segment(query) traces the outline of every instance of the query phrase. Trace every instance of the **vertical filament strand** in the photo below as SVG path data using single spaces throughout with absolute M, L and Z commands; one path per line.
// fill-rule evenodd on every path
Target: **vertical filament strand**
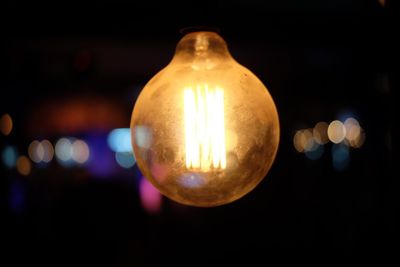
M 225 128 L 224 121 L 224 96 L 223 89 L 219 87 L 211 88 L 206 84 L 204 85 L 197 85 L 195 88 L 189 87 L 184 88 L 184 111 L 185 137 L 186 167 L 189 169 L 199 169 L 206 171 L 210 169 L 226 168 Z

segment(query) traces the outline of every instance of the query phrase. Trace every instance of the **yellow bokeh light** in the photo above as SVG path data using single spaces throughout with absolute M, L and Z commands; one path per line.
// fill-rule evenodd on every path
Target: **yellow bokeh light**
M 302 141 L 303 139 L 303 130 L 297 130 L 295 134 L 293 139 L 293 143 L 296 150 L 301 153 L 302 152 L 304 152 L 304 145 Z
M 51 161 L 53 159 L 54 155 L 54 150 L 53 146 L 50 141 L 46 140 L 43 140 L 41 143 L 41 145 L 43 149 L 44 152 L 42 161 L 46 162 L 47 163 Z
M 343 123 L 337 120 L 333 120 L 329 125 L 327 133 L 328 133 L 329 140 L 334 143 L 337 144 L 343 141 L 346 135 L 346 130 Z
M 297 131 L 293 139 L 293 143 L 295 147 L 295 149 L 299 152 L 304 152 L 313 151 L 318 147 L 312 133 L 312 129 L 303 129 Z
M 77 140 L 72 143 L 72 159 L 78 163 L 82 164 L 86 162 L 89 158 L 90 153 L 89 148 L 85 141 L 81 140 Z
M 44 150 L 42 145 L 40 141 L 35 140 L 31 142 L 28 148 L 28 155 L 31 160 L 36 163 L 38 163 L 42 161 L 44 156 Z
M 349 118 L 345 120 L 344 124 L 346 131 L 346 139 L 350 144 L 353 143 L 358 139 L 359 139 L 361 132 L 361 128 L 358 121 L 355 119 L 353 118 Z
M 11 116 L 8 114 L 4 114 L 0 119 L 0 130 L 3 135 L 7 136 L 11 133 L 13 126 L 13 122 Z
M 44 162 L 47 163 L 51 161 L 53 159 L 54 155 L 54 149 L 52 144 L 48 140 L 44 140 L 40 142 L 37 140 L 33 140 L 30 144 L 28 148 L 28 155 L 31 160 L 36 163 Z
M 360 132 L 356 139 L 349 141 L 351 147 L 352 146 L 354 148 L 359 148 L 364 144 L 366 137 L 366 135 L 364 131 L 360 127 Z
M 351 127 L 350 129 L 346 130 L 346 140 L 348 140 L 350 142 L 354 141 L 358 139 L 361 133 L 361 128 L 359 127 Z
M 17 160 L 17 170 L 21 175 L 26 176 L 30 174 L 31 172 L 31 163 L 29 159 L 25 156 L 20 156 Z
M 301 142 L 301 143 L 303 147 L 305 152 L 314 150 L 315 146 L 314 140 L 312 132 L 312 129 L 306 129 L 302 131 Z
M 316 124 L 313 129 L 313 136 L 315 141 L 319 144 L 325 144 L 329 141 L 328 134 L 328 123 L 321 121 Z

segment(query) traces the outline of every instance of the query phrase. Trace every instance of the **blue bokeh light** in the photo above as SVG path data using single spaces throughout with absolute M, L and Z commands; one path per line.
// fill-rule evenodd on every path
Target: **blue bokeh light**
M 349 148 L 346 145 L 342 144 L 337 144 L 339 145 L 334 145 L 332 148 L 332 163 L 335 170 L 340 171 L 341 171 L 347 168 L 349 164 L 350 160 Z
M 3 162 L 6 167 L 11 168 L 15 167 L 17 159 L 17 151 L 15 147 L 11 146 L 6 146 L 3 150 L 2 154 L 2 158 Z
M 116 162 L 122 167 L 127 169 L 133 167 L 136 161 L 133 154 L 129 152 L 116 152 L 115 157 Z
M 322 145 L 320 145 L 315 142 L 315 147 L 313 147 L 313 149 L 306 151 L 305 154 L 306 157 L 311 160 L 315 160 L 320 159 L 324 152 L 324 146 Z
M 132 152 L 131 137 L 131 133 L 129 128 L 117 128 L 119 129 L 115 129 L 110 132 L 107 139 L 108 144 L 109 148 L 115 152 Z

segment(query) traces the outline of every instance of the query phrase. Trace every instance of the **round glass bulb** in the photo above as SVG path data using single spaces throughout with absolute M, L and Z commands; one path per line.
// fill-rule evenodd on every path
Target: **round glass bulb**
M 279 123 L 277 111 L 274 102 L 265 86 L 252 72 L 235 61 L 230 54 L 224 40 L 215 32 L 193 32 L 184 36 L 178 44 L 172 61 L 148 82 L 137 99 L 131 119 L 131 129 L 133 148 L 138 166 L 143 174 L 162 194 L 175 201 L 183 204 L 206 207 L 222 205 L 240 198 L 256 187 L 268 172 L 275 158 L 279 141 Z

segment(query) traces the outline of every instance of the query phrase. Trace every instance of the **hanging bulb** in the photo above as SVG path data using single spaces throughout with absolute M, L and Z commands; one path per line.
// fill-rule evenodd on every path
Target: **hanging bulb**
M 172 61 L 149 81 L 141 93 L 134 107 L 131 123 L 133 149 L 139 168 L 147 179 L 163 194 L 169 198 L 183 204 L 206 207 L 222 205 L 234 201 L 251 191 L 265 176 L 269 170 L 275 157 L 279 141 L 279 123 L 276 107 L 267 89 L 255 75 L 232 58 L 223 39 L 215 32 L 193 32 L 184 36 L 178 44 Z

